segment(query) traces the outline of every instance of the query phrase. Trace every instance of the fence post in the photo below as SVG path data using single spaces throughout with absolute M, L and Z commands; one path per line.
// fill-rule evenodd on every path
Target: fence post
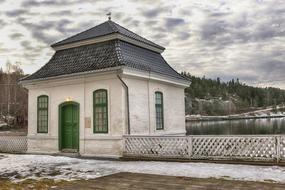
M 126 138 L 128 138 L 124 135 L 122 136 L 123 140 L 123 153 L 121 154 L 125 155 L 127 153 L 126 150 Z
M 192 153 L 193 147 L 193 142 L 192 141 L 193 137 L 192 136 L 188 136 L 187 138 L 188 140 L 188 147 L 187 145 L 188 149 L 188 153 L 190 161 L 192 159 L 192 155 L 193 151 Z
M 276 141 L 275 139 L 276 145 L 276 162 L 279 163 L 280 161 L 280 144 L 281 136 L 280 135 L 275 137 Z

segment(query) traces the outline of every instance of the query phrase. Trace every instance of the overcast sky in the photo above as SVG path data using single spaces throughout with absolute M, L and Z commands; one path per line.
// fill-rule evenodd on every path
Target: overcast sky
M 102 0 L 0 0 L 0 67 L 5 65 L 7 61 L 21 63 L 25 73 L 33 73 L 48 61 L 54 52 L 50 47 L 50 44 L 99 24 L 107 20 L 106 12 L 112 11 L 112 20 L 138 34 L 166 48 L 163 55 L 170 65 L 179 71 L 187 71 L 194 75 L 212 78 L 220 77 L 223 81 L 233 78 L 237 78 L 246 83 L 258 86 L 272 86 L 285 88 L 285 0 L 172 0 L 116 0 L 110 1 Z

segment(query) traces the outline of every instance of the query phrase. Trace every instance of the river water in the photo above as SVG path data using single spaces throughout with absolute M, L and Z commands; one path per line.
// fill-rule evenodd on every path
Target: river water
M 271 134 L 285 134 L 285 117 L 280 118 L 275 118 L 253 119 L 243 119 L 237 120 L 215 121 L 195 121 L 187 122 L 186 125 L 187 134 L 190 135 L 237 135 L 242 134 L 246 135 Z

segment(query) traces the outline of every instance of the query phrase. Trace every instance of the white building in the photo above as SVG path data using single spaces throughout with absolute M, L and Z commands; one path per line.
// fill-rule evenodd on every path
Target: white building
M 29 90 L 28 143 L 28 153 L 45 153 L 76 152 L 84 156 L 121 156 L 123 147 L 122 136 L 127 134 L 136 135 L 150 135 L 185 134 L 185 117 L 184 90 L 190 83 L 166 63 L 161 54 L 164 48 L 136 34 L 109 20 L 97 26 L 52 45 L 55 53 L 46 65 L 33 74 L 20 81 Z

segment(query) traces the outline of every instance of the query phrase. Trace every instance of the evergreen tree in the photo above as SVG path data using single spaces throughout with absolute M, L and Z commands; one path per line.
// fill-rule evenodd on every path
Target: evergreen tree
M 285 103 L 285 90 L 270 87 L 264 88 L 249 86 L 245 84 L 240 82 L 239 78 L 231 80 L 227 82 L 222 82 L 220 78 L 212 79 L 208 79 L 204 76 L 201 78 L 193 76 L 189 73 L 183 71 L 182 75 L 191 80 L 191 85 L 185 89 L 186 96 L 192 99 L 192 111 L 187 114 L 191 114 L 199 113 L 199 110 L 194 109 L 200 106 L 193 104 L 198 104 L 197 99 L 214 100 L 218 99 L 222 102 L 228 101 L 232 101 L 236 108 L 236 112 L 241 112 L 248 111 L 252 109 L 256 109 L 259 107 L 274 106 L 279 105 Z M 204 112 L 207 114 L 217 114 L 222 112 L 220 107 L 217 111 L 218 103 L 216 102 L 211 105 L 204 105 L 204 107 L 202 102 L 200 108 L 202 107 Z M 226 114 L 226 111 L 223 112 Z

